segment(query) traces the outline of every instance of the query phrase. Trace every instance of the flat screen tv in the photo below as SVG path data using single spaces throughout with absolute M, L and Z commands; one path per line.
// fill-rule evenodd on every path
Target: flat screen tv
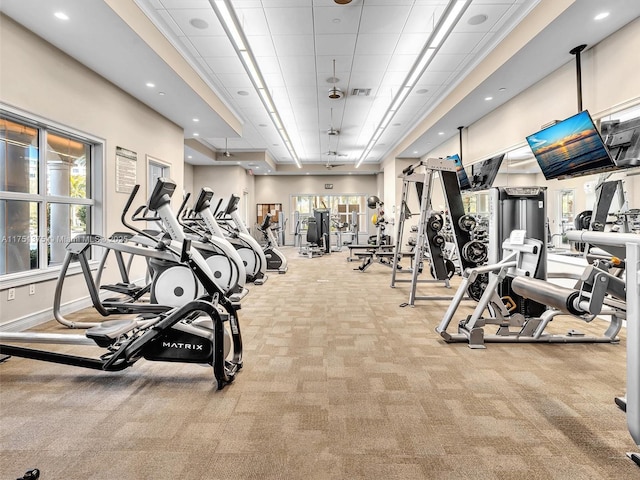
M 501 154 L 472 165 L 472 170 L 471 189 L 475 191 L 490 189 L 495 180 L 502 162 L 504 158 L 505 154 Z
M 546 179 L 560 179 L 598 173 L 614 169 L 616 167 L 607 149 L 587 110 L 577 114 L 527 137 L 527 141 Z
M 471 185 L 469 179 L 463 166 L 460 158 L 458 154 L 454 154 L 456 155 L 448 156 L 447 158 L 454 161 L 456 167 L 456 171 L 461 192 L 462 191 L 467 190 L 471 188 Z

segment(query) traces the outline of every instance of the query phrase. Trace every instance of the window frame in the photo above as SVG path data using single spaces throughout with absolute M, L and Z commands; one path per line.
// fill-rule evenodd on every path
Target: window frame
M 31 126 L 38 129 L 38 193 L 11 192 L 0 190 L 0 200 L 36 202 L 38 211 L 38 242 L 46 230 L 46 203 L 89 206 L 91 210 L 88 225 L 88 233 L 100 235 L 105 231 L 105 216 L 102 208 L 105 189 L 105 175 L 104 175 L 106 140 L 97 136 L 60 123 L 22 110 L 0 102 L 0 113 L 13 121 Z M 89 144 L 91 159 L 89 168 L 87 168 L 89 196 L 85 198 L 68 197 L 47 194 L 46 185 L 47 178 L 46 173 L 46 143 L 47 133 L 62 135 Z M 0 290 L 56 279 L 59 275 L 61 268 L 60 264 L 49 266 L 47 262 L 47 248 L 38 248 L 38 265 L 36 269 L 0 275 Z M 81 272 L 79 264 L 72 264 L 68 270 L 68 275 Z M 93 268 L 98 266 L 99 260 L 91 260 L 89 265 Z
M 306 193 L 302 194 L 298 194 L 294 193 L 289 196 L 290 211 L 291 219 L 295 217 L 297 211 L 301 217 L 305 217 L 311 215 L 313 210 L 312 204 L 315 203 L 310 199 L 323 200 L 332 215 L 337 215 L 341 218 L 346 217 L 348 222 L 351 209 L 346 213 L 332 212 L 333 199 L 356 197 L 362 201 L 362 210 L 358 209 L 359 225 L 359 234 L 369 234 L 369 225 L 372 214 L 366 203 L 369 194 L 357 193 L 311 194 Z M 302 213 L 297 209 L 297 202 L 301 198 L 305 198 L 309 199 L 310 214 Z M 291 222 L 289 234 L 294 235 L 297 227 Z M 302 226 L 299 233 L 306 232 L 306 226 Z M 330 232 L 335 231 L 334 225 L 330 225 Z M 346 203 L 347 207 L 355 204 Z M 364 216 L 364 221 L 359 217 Z

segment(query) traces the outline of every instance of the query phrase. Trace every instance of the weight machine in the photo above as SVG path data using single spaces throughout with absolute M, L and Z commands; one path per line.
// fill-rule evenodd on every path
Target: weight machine
M 403 182 L 400 217 L 398 222 L 397 239 L 393 258 L 391 287 L 395 289 L 396 283 L 406 282 L 411 284 L 409 300 L 408 305 L 414 306 L 416 300 L 451 300 L 451 296 L 417 296 L 416 291 L 418 283 L 442 283 L 446 288 L 450 288 L 449 280 L 455 274 L 456 266 L 445 254 L 446 246 L 445 238 L 441 233 L 447 219 L 453 230 L 452 241 L 460 270 L 486 261 L 486 245 L 472 239 L 471 233 L 476 224 L 472 216 L 465 215 L 457 176 L 455 163 L 450 159 L 426 159 L 406 168 L 402 173 Z M 409 193 L 414 185 L 419 197 L 420 210 L 416 241 L 412 254 L 407 255 L 401 251 L 406 220 L 412 217 L 407 206 Z M 434 177 L 437 172 L 447 205 L 446 212 L 435 212 L 431 203 Z M 401 257 L 412 256 L 412 268 L 408 270 L 412 275 L 410 280 L 396 278 L 401 268 L 399 262 Z M 417 279 L 427 259 L 434 279 Z M 423 171 L 419 174 L 417 170 L 422 167 Z
M 462 281 L 454 297 L 436 331 L 448 342 L 468 342 L 468 346 L 473 349 L 485 348 L 485 342 L 610 343 L 618 343 L 617 335 L 626 316 L 624 306 L 617 302 L 605 303 L 605 295 L 612 293 L 619 296 L 624 289 L 620 279 L 608 273 L 608 268 L 604 263 L 586 268 L 580 280 L 580 290 L 568 289 L 554 285 L 536 277 L 543 266 L 541 262 L 545 247 L 542 240 L 525 238 L 525 232 L 516 230 L 503 244 L 503 258 L 497 263 L 464 270 Z M 545 333 L 545 329 L 555 317 L 564 313 L 569 313 L 590 323 L 596 316 L 609 316 L 611 320 L 603 336 L 587 336 L 572 329 L 565 335 L 553 335 Z M 447 331 L 463 296 L 478 276 L 488 274 L 487 285 L 472 314 L 458 323 L 458 333 L 452 333 Z M 499 293 L 505 279 L 509 279 L 510 291 L 530 302 L 543 307 L 540 315 L 530 315 L 530 311 L 522 308 L 511 294 Z M 495 334 L 487 335 L 484 328 L 489 325 L 497 325 Z M 527 295 L 527 284 L 536 291 L 536 295 Z

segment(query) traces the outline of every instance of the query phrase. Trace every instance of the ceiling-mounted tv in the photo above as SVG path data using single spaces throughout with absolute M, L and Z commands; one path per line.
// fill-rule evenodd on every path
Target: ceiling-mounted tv
M 493 184 L 498 173 L 498 171 L 504 158 L 505 154 L 501 154 L 472 165 L 472 169 L 471 190 L 477 191 L 489 189 Z
M 460 158 L 458 154 L 454 154 L 456 155 L 448 156 L 447 158 L 454 161 L 456 167 L 456 171 L 461 192 L 462 191 L 467 190 L 471 188 L 471 185 L 469 179 L 463 166 Z
M 604 172 L 617 168 L 614 163 L 597 130 L 589 113 L 585 110 L 558 123 L 527 137 L 527 141 L 546 179 L 560 179 Z

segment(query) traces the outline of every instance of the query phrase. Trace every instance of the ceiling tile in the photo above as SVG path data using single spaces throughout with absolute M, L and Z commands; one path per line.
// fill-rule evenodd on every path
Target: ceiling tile
M 316 35 L 316 54 L 324 56 L 351 55 L 354 53 L 356 44 L 356 35 L 348 34 L 323 35 Z
M 357 34 L 359 26 L 362 8 L 338 8 L 334 7 L 314 7 L 313 12 L 313 18 L 315 33 L 320 35 L 329 34 Z
M 353 72 L 384 72 L 391 58 L 391 55 L 355 55 L 353 62 Z
M 435 72 L 440 71 L 453 72 L 457 70 L 462 61 L 466 58 L 466 54 L 446 54 L 438 53 L 432 60 L 426 70 Z
M 486 34 L 484 32 L 470 33 L 462 33 L 452 32 L 442 45 L 437 55 L 458 54 L 465 54 L 475 50 L 477 45 L 483 40 Z
M 276 51 L 270 36 L 248 36 L 247 41 L 251 50 L 255 58 L 264 57 L 276 57 Z
M 285 86 L 285 80 L 279 72 L 277 73 L 269 73 L 267 74 L 263 73 L 263 77 L 267 88 L 280 87 Z
M 411 9 L 409 4 L 392 6 L 388 6 L 385 1 L 385 6 L 369 6 L 370 4 L 366 3 L 363 9 L 362 15 L 362 19 L 360 23 L 360 33 L 369 34 L 376 34 L 401 33 L 407 20 Z
M 201 9 L 171 9 L 166 11 L 182 31 L 184 35 L 191 36 L 215 36 L 213 35 L 227 36 L 210 4 L 207 8 Z M 194 27 L 189 21 L 196 19 L 206 22 L 208 26 L 203 29 Z
M 246 74 L 225 74 L 217 72 L 216 73 L 217 76 L 227 89 L 234 92 L 240 89 L 252 89 L 254 88 L 249 78 Z
M 212 36 L 208 37 L 199 36 L 187 37 L 193 46 L 198 52 L 200 56 L 204 57 L 237 56 L 235 50 L 226 36 Z
M 428 33 L 432 32 L 437 22 L 445 9 L 441 6 L 428 5 L 420 6 L 415 5 L 412 9 L 402 33 Z
M 262 0 L 262 5 L 266 8 L 284 8 L 307 7 L 311 7 L 313 3 L 312 0 Z M 233 0 L 235 4 L 236 0 Z
M 244 67 L 238 57 L 227 56 L 225 57 L 205 57 L 203 58 L 207 64 L 211 69 L 217 73 L 222 74 L 228 73 L 239 74 L 244 74 L 245 72 Z
M 312 13 L 312 9 L 310 8 L 288 8 L 284 10 L 280 8 L 265 8 L 265 13 L 270 31 L 272 35 L 301 35 L 308 34 L 313 31 Z
M 312 35 L 274 35 L 273 40 L 278 58 L 279 57 L 296 56 L 306 56 L 304 55 L 313 56 L 314 54 L 314 43 Z
M 403 72 L 408 73 L 411 69 L 417 57 L 416 55 L 393 55 L 387 69 L 388 71 L 397 72 Z
M 281 73 L 281 66 L 279 61 L 276 56 L 261 56 L 256 58 L 257 65 L 263 75 L 277 74 L 280 75 Z
M 430 89 L 430 91 L 433 87 L 443 85 L 451 75 L 451 72 L 431 71 L 428 69 L 416 83 L 415 89 L 426 88 L 432 87 Z
M 311 73 L 315 77 L 315 65 L 314 56 L 297 56 L 279 57 L 279 61 L 283 77 L 292 77 L 304 73 Z
M 264 10 L 260 8 L 243 8 L 245 9 L 235 8 L 236 16 L 237 16 L 241 27 L 246 36 L 265 36 L 270 34 L 269 27 Z
M 507 13 L 510 8 L 510 4 L 479 4 L 473 2 L 463 15 L 456 29 L 457 32 L 486 32 L 491 31 L 499 20 Z M 478 24 L 470 24 L 469 21 L 472 17 L 475 21 L 481 15 L 485 15 L 487 20 Z
M 382 69 L 378 71 L 354 71 L 351 75 L 349 81 L 349 86 L 350 90 L 354 88 L 372 88 L 372 95 L 381 83 L 385 73 Z
M 211 6 L 208 0 L 160 0 L 165 9 L 204 9 L 208 8 L 211 9 Z
M 392 54 L 394 51 L 401 35 L 397 34 L 360 34 L 357 42 L 355 51 L 356 55 L 377 55 Z
M 316 55 L 316 68 L 319 78 L 327 79 L 333 77 L 333 70 L 334 66 L 333 62 L 335 59 L 336 76 L 342 80 L 348 78 L 348 74 L 351 70 L 353 61 L 353 55 Z
M 418 55 L 424 47 L 429 37 L 430 33 L 419 34 L 412 33 L 401 35 L 395 50 L 394 55 Z

